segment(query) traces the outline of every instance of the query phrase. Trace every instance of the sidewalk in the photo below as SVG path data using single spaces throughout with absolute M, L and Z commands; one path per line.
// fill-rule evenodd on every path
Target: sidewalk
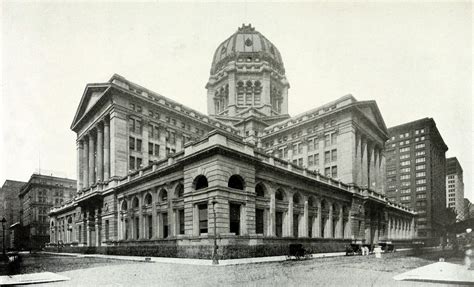
M 453 284 L 467 284 L 473 287 L 474 283 L 474 270 L 467 270 L 465 266 L 444 262 L 438 262 L 417 268 L 393 277 L 396 280 L 403 281 L 401 280 L 411 281 L 432 282 L 436 283 Z
M 287 256 L 281 256 L 259 257 L 249 258 L 231 259 L 219 260 L 219 265 L 213 265 L 212 260 L 208 259 L 173 258 L 163 257 L 153 257 L 131 256 L 114 255 L 94 254 L 63 253 L 47 252 L 41 252 L 47 254 L 81 257 L 103 258 L 106 259 L 123 260 L 143 262 L 151 262 L 166 263 L 179 264 L 196 265 L 219 266 L 223 266 L 245 264 L 255 263 L 272 262 L 278 262 L 287 260 Z M 336 252 L 332 253 L 321 253 L 313 254 L 313 258 L 321 258 L 328 257 L 345 256 L 345 252 Z

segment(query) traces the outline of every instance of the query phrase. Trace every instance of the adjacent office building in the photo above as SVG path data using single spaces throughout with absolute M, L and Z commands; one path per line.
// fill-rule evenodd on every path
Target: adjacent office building
M 76 180 L 38 174 L 33 174 L 25 185 L 21 189 L 19 193 L 20 209 L 19 213 L 20 217 L 21 230 L 18 233 L 18 241 L 27 245 L 21 246 L 17 246 L 17 248 L 35 248 L 43 246 L 49 241 L 49 224 L 48 213 L 53 206 L 58 206 L 73 198 L 76 192 Z
M 21 189 L 25 184 L 25 182 L 10 180 L 6 180 L 3 185 L 0 189 L 0 219 L 5 218 L 6 222 L 5 223 L 5 243 L 7 248 L 11 248 L 13 243 L 9 230 L 8 232 L 9 227 L 20 221 L 20 206 L 19 193 Z
M 459 162 L 456 157 L 446 159 L 446 206 L 455 210 L 456 214 L 456 221 L 460 221 L 465 219 L 464 194 L 463 170 Z
M 387 196 L 391 201 L 400 203 L 415 210 L 417 214 L 417 236 L 422 239 L 435 244 L 443 234 L 445 220 L 444 211 L 446 207 L 446 161 L 445 154 L 448 148 L 436 127 L 435 121 L 431 118 L 425 118 L 393 127 L 388 129 L 390 137 L 386 145 L 386 176 Z

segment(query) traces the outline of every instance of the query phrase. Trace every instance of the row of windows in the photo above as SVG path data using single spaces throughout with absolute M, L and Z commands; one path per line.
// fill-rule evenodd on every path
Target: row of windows
M 324 142 L 324 147 L 326 147 L 337 144 L 337 133 L 333 132 L 334 133 L 329 133 L 325 134 L 323 139 L 317 138 L 319 137 L 314 137 L 308 140 L 308 149 L 309 151 L 314 150 L 318 150 L 319 148 L 319 141 L 323 140 Z M 275 144 L 280 144 L 288 141 L 288 136 L 284 136 L 277 139 L 275 139 Z M 301 136 L 302 135 L 302 131 L 297 132 L 299 133 L 294 133 L 292 134 L 292 138 L 294 139 Z M 264 145 L 267 148 L 271 147 L 274 143 L 269 142 Z
M 182 121 L 178 125 L 179 121 L 166 115 L 165 120 L 166 122 L 173 125 L 185 130 L 192 131 L 200 135 L 204 135 L 206 132 L 202 129 L 197 128 L 199 127 L 194 127 Z M 130 118 L 129 121 L 129 127 L 130 131 L 140 134 L 142 128 L 142 124 L 140 119 Z M 138 113 L 142 113 L 143 110 L 141 106 L 130 102 L 130 108 Z M 160 120 L 162 116 L 158 112 L 150 110 L 149 112 L 149 116 L 155 119 Z

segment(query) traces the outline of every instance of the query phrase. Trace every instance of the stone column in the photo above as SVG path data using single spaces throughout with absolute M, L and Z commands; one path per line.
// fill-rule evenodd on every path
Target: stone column
M 338 231 L 339 235 L 338 238 L 344 238 L 344 219 L 343 208 L 342 205 L 339 209 L 339 210 Z
M 318 200 L 317 205 L 317 213 L 316 215 L 317 217 L 315 221 L 315 225 L 313 229 L 313 234 L 316 235 L 312 237 L 321 237 L 321 231 L 322 219 L 321 200 Z
M 328 218 L 326 223 L 325 232 L 325 237 L 328 238 L 332 238 L 334 237 L 333 230 L 333 206 L 332 202 L 328 202 L 329 206 L 329 211 Z
M 99 182 L 103 181 L 103 164 L 104 153 L 103 141 L 104 143 L 103 136 L 103 129 L 104 128 L 99 125 L 97 127 L 97 171 L 96 180 Z
M 171 236 L 176 236 L 176 224 L 175 219 L 172 199 L 174 198 L 174 190 L 172 190 L 169 186 L 168 191 L 168 236 L 173 237 Z M 208 218 L 208 223 L 211 218 L 213 223 L 213 216 Z M 211 200 L 208 206 L 212 207 L 212 200 Z M 217 211 L 217 203 L 216 205 L 216 213 Z
M 83 178 L 83 187 L 86 188 L 90 186 L 89 181 L 89 147 L 88 138 L 86 137 L 84 137 L 83 143 L 84 147 L 82 164 L 83 172 L 82 170 Z
M 355 157 L 353 165 L 354 167 L 354 181 L 357 185 L 361 185 L 362 170 L 361 166 L 362 160 L 362 154 L 361 139 L 360 134 L 357 130 L 355 133 Z
M 100 219 L 99 212 L 100 211 L 96 210 L 95 217 L 95 246 L 101 246 L 100 226 L 99 221 Z
M 275 190 L 272 188 L 269 193 L 270 193 L 270 205 L 268 221 L 268 236 L 275 236 L 276 234 L 276 207 Z
M 375 145 L 374 144 L 373 151 L 373 163 L 372 170 L 373 168 L 372 183 L 372 187 L 375 191 L 379 192 L 378 179 L 378 170 L 379 152 L 378 147 Z
M 158 200 L 157 190 L 153 190 L 152 195 L 152 239 L 156 239 L 158 237 L 157 234 L 157 223 L 158 225 L 157 218 L 157 211 L 156 204 Z
M 90 132 L 89 137 L 89 180 L 89 186 L 91 186 L 95 183 L 95 179 L 94 177 L 95 173 L 94 146 L 95 145 L 93 136 Z
M 82 190 L 83 186 L 83 175 L 82 171 L 83 161 L 83 153 L 84 149 L 82 140 L 78 140 L 77 143 L 77 191 L 79 192 Z
M 385 157 L 384 151 L 382 149 L 380 156 L 380 189 L 383 195 L 384 193 L 385 195 L 385 191 L 386 185 L 384 184 L 385 180 L 384 178 L 385 176 L 385 172 L 386 168 Z
M 369 189 L 374 190 L 373 180 L 374 176 L 374 146 L 372 142 L 368 142 L 367 146 L 367 150 L 368 162 L 367 160 L 368 166 L 367 165 L 368 173 L 368 178 L 367 180 Z
M 108 119 L 104 120 L 104 172 L 103 170 L 104 174 L 103 180 L 107 182 L 110 176 L 110 125 Z
M 304 206 L 303 221 L 302 232 L 300 236 L 298 237 L 308 237 L 308 225 L 313 223 L 309 223 L 309 213 L 308 208 L 309 202 L 308 204 L 308 199 L 305 195 L 304 197 Z M 309 234 L 309 237 L 311 237 L 311 234 Z
M 392 218 L 388 217 L 387 228 L 387 240 L 391 240 L 392 239 L 391 236 L 391 227 L 392 229 L 391 219 Z
M 362 186 L 367 186 L 368 188 L 368 157 L 367 140 L 364 138 L 362 138 L 361 141 L 361 179 L 360 181 Z
M 293 218 L 294 214 L 293 207 L 293 194 L 289 192 L 288 195 L 288 202 L 287 221 L 287 225 L 286 227 L 287 233 L 286 235 L 291 237 L 294 236 L 293 229 L 293 223 L 294 225 Z
M 90 246 L 91 242 L 91 238 L 90 221 L 90 216 L 89 212 L 86 211 L 85 214 L 86 219 L 85 224 L 85 233 L 86 231 L 85 238 L 85 244 L 86 246 Z

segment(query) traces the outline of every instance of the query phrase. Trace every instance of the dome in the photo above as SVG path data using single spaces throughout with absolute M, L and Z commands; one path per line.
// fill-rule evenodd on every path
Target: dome
M 250 25 L 243 25 L 236 32 L 218 46 L 214 54 L 211 70 L 212 75 L 231 61 L 236 61 L 240 59 L 245 60 L 260 60 L 267 61 L 271 66 L 282 74 L 284 74 L 284 67 L 280 53 L 276 47 L 264 36 Z

